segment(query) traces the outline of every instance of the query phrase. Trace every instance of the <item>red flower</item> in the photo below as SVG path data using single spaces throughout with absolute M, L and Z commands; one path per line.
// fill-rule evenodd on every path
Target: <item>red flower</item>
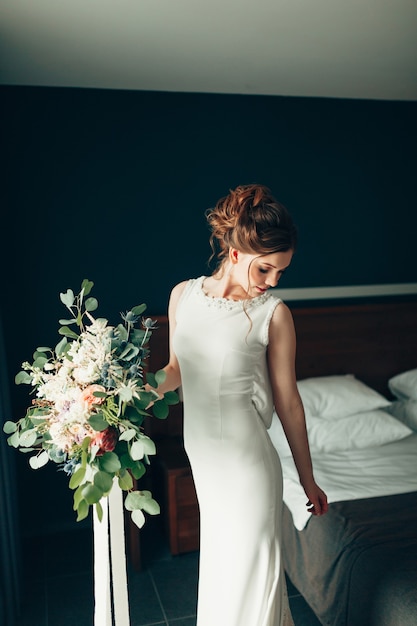
M 91 441 L 91 445 L 99 446 L 99 449 L 96 455 L 99 456 L 103 455 L 105 452 L 109 452 L 113 451 L 116 445 L 118 438 L 118 433 L 116 429 L 112 427 L 109 427 L 105 430 L 97 433 Z

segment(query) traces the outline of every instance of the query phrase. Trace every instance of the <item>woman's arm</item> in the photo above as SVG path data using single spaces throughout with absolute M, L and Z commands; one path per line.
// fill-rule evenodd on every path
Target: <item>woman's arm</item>
M 314 478 L 306 428 L 304 410 L 296 383 L 295 363 L 296 347 L 296 336 L 291 312 L 285 304 L 281 303 L 276 308 L 270 323 L 268 353 L 268 366 L 274 401 L 276 411 L 281 421 L 291 449 L 300 480 L 308 499 L 307 505 L 311 514 L 320 515 L 327 511 L 327 497 L 315 482 Z
M 179 388 L 181 384 L 181 376 L 178 361 L 174 352 L 172 342 L 176 324 L 176 311 L 178 302 L 187 282 L 185 281 L 174 287 L 171 293 L 168 309 L 169 329 L 169 361 L 162 369 L 166 374 L 166 378 L 164 382 L 159 385 L 156 391 L 161 397 L 165 392 L 175 390 Z M 147 388 L 151 389 L 151 387 L 147 384 Z

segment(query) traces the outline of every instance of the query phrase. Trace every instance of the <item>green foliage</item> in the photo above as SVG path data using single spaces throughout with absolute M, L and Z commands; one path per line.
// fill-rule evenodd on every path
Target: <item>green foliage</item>
M 111 327 L 105 318 L 94 318 L 91 313 L 99 307 L 97 299 L 89 295 L 95 283 L 85 278 L 78 295 L 71 289 L 60 293 L 60 300 L 70 314 L 60 320 L 58 333 L 61 337 L 54 349 L 44 346 L 35 349 L 32 362 L 24 362 L 15 379 L 15 384 L 28 384 L 37 391 L 24 416 L 16 422 L 6 421 L 3 427 L 9 445 L 30 455 L 29 464 L 32 469 L 39 469 L 51 461 L 59 465 L 69 475 L 69 486 L 73 492 L 73 507 L 79 521 L 87 517 L 91 506 L 95 506 L 99 520 L 103 515 L 101 500 L 109 494 L 115 481 L 126 494 L 125 504 L 136 524 L 141 527 L 145 520 L 143 512 L 153 515 L 159 513 L 159 506 L 148 491 L 134 491 L 135 482 L 144 475 L 150 457 L 156 453 L 155 443 L 144 434 L 142 425 L 145 418 L 152 414 L 159 419 L 166 419 L 170 406 L 178 403 L 178 395 L 171 391 L 162 395 L 155 391 L 165 380 L 165 372 L 147 373 L 146 379 L 149 386 L 145 386 L 145 361 L 149 354 L 149 340 L 156 326 L 151 318 L 142 318 L 147 305 L 141 304 L 120 315 L 123 322 Z

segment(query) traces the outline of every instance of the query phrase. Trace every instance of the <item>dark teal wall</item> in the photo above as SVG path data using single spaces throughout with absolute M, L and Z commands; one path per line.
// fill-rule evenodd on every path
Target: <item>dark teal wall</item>
M 416 211 L 416 103 L 225 95 L 160 93 L 57 88 L 1 87 L 0 97 L 3 153 L 1 258 L 3 278 L 1 299 L 14 419 L 21 416 L 28 403 L 28 388 L 13 386 L 12 378 L 37 345 L 56 345 L 59 318 L 66 314 L 57 294 L 70 287 L 76 290 L 85 276 L 97 283 L 93 293 L 100 301 L 99 313 L 117 324 L 119 312 L 145 301 L 151 314 L 165 313 L 170 290 L 177 281 L 207 272 L 206 262 L 210 254 L 204 211 L 236 184 L 255 182 L 266 183 L 293 214 L 301 232 L 299 250 L 282 283 L 286 288 L 417 281 Z M 34 524 L 44 510 L 44 519 L 58 515 L 57 504 L 45 497 L 45 476 L 66 490 L 67 479 L 52 466 L 34 473 L 26 467 L 27 459 L 17 454 L 25 487 L 20 504 Z M 70 490 L 60 512 L 67 519 L 72 519 Z
M 101 314 L 114 320 L 120 311 L 144 300 L 150 313 L 165 313 L 170 290 L 178 280 L 207 272 L 206 262 L 210 254 L 204 211 L 237 183 L 265 182 L 293 214 L 301 232 L 299 250 L 282 284 L 286 287 L 298 287 L 407 282 L 417 281 L 416 213 L 416 103 L 228 95 L 191 94 L 27 87 L 3 87 L 0 93 L 5 162 L 3 172 L 4 211 L 11 223 L 2 234 L 3 267 L 5 282 L 4 314 L 12 372 L 36 345 L 54 342 L 58 318 L 65 312 L 58 298 L 59 291 L 77 287 L 85 276 L 95 281 Z

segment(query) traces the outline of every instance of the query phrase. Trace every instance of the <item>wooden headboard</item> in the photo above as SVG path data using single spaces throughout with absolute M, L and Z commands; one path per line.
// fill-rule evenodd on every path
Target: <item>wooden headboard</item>
M 308 308 L 294 309 L 293 314 L 297 335 L 297 357 L 296 366 L 298 379 L 315 376 L 350 373 L 385 395 L 389 394 L 387 383 L 390 377 L 400 372 L 417 367 L 417 301 L 412 302 L 380 303 L 362 305 L 358 304 L 320 308 Z
M 297 352 L 296 367 L 298 379 L 315 376 L 351 373 L 370 386 L 389 397 L 387 383 L 389 378 L 398 373 L 417 367 L 417 301 L 405 302 L 395 302 L 325 306 L 301 308 L 291 306 L 297 334 Z M 154 331 L 150 344 L 151 353 L 148 364 L 149 371 L 154 372 L 167 363 L 168 354 L 168 322 L 166 316 L 150 316 L 158 321 L 158 329 Z M 149 428 L 153 437 L 180 435 L 182 428 L 181 406 L 172 407 L 169 418 L 165 421 L 150 420 Z

